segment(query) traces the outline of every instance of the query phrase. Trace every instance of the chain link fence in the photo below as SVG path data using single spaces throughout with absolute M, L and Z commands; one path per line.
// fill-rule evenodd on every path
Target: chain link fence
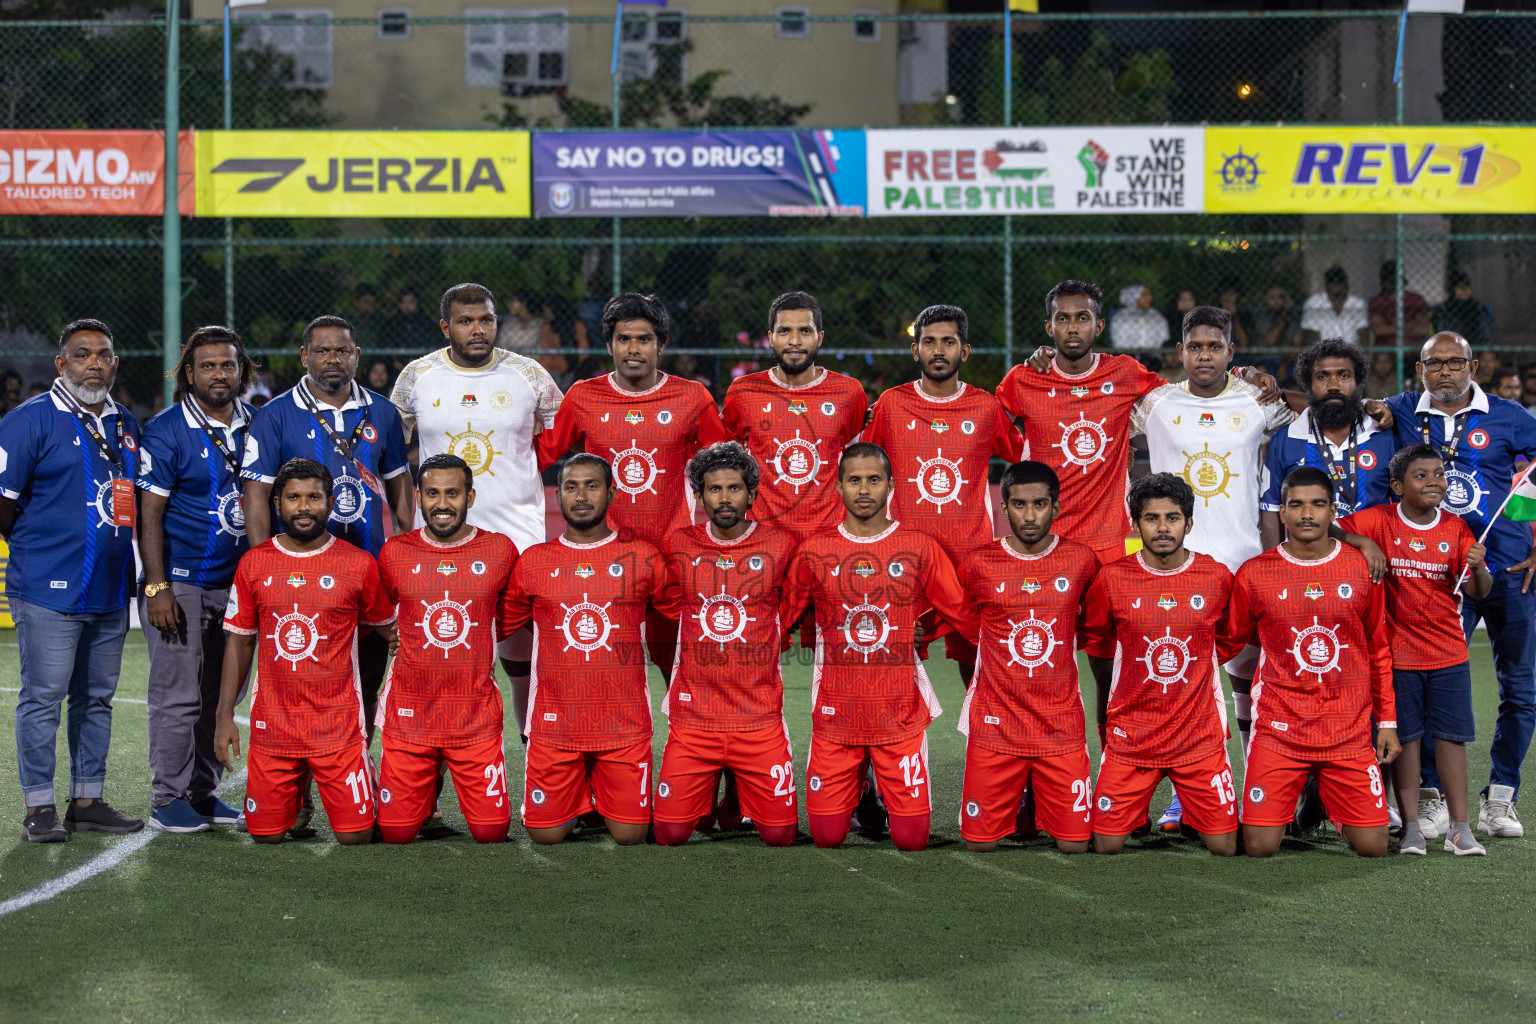
M 1375 302 L 1374 350 L 1400 358 L 1429 327 L 1456 326 L 1494 360 L 1521 365 L 1536 351 L 1536 295 L 1524 284 L 1536 253 L 1536 218 L 1522 216 L 1115 215 L 1032 217 L 458 220 L 188 219 L 180 246 L 185 327 L 232 319 L 285 387 L 296 375 L 295 345 L 303 322 L 327 312 L 357 321 L 368 360 L 384 360 L 383 376 L 437 343 L 436 299 L 448 284 L 477 279 L 538 321 L 546 362 L 565 383 L 604 368 L 596 315 L 615 288 L 656 291 L 677 317 L 669 368 L 709 381 L 720 395 L 734 374 L 766 366 L 764 310 L 777 292 L 804 287 L 827 309 L 829 362 L 877 390 L 912 376 L 906 325 L 928 303 L 959 303 L 972 316 L 973 380 L 990 387 L 1041 338 L 1041 296 L 1065 275 L 1101 282 L 1110 316 L 1143 285 L 1172 328 L 1188 303 L 1218 303 L 1236 309 L 1246 356 L 1282 372 L 1301 339 L 1300 307 L 1335 263 L 1348 271 L 1350 293 Z M 613 19 L 473 8 L 462 18 L 329 19 L 304 11 L 237 10 L 226 99 L 224 23 L 182 22 L 179 126 L 198 129 L 606 129 L 616 127 L 848 127 L 1204 123 L 1536 123 L 1536 16 L 1501 14 L 1411 18 L 1395 83 L 1399 12 L 1014 17 L 1008 36 L 1001 15 L 693 16 L 649 7 L 626 11 L 615 48 Z M 0 217 L 0 368 L 13 365 L 30 385 L 51 378 L 50 339 L 71 316 L 101 316 L 114 326 L 125 358 L 119 381 L 131 404 L 150 410 L 161 387 L 161 223 L 153 218 Z M 0 124 L 10 128 L 161 128 L 164 122 L 164 22 L 0 22 Z M 1382 363 L 1378 389 L 1400 383 L 1402 365 Z M 1396 326 L 1400 266 L 1405 323 Z

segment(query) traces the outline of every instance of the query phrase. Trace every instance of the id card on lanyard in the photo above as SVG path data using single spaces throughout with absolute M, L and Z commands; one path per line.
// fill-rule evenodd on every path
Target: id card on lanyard
M 125 474 L 121 453 L 124 449 L 133 450 L 133 442 L 124 429 L 121 411 L 115 418 L 116 447 L 109 443 L 98 428 L 97 422 L 59 382 L 55 382 L 52 393 L 69 410 L 96 445 L 101 455 L 111 466 L 111 517 L 113 526 L 131 528 L 135 525 L 136 502 L 133 483 Z

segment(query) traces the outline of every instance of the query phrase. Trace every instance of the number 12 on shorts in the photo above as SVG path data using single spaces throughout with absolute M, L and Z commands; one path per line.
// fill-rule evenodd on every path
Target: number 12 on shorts
M 920 789 L 925 782 L 923 758 L 921 754 L 911 754 L 901 758 L 899 763 L 903 773 L 905 787 L 912 790 L 912 798 L 920 796 Z

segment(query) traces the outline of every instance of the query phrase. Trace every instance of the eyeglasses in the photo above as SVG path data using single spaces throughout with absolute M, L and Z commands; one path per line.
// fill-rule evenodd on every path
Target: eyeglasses
M 1462 371 L 1468 366 L 1469 360 L 1464 357 L 1453 357 L 1448 359 L 1428 358 L 1422 360 L 1422 365 L 1426 371 L 1436 372 L 1443 368 L 1456 372 Z

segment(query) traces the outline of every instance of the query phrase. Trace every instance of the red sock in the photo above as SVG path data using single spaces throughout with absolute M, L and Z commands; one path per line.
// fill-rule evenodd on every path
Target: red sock
M 407 844 L 413 841 L 419 832 L 420 825 L 409 826 L 380 824 L 379 829 L 384 842 L 388 844 Z
M 756 824 L 756 829 L 761 839 L 766 845 L 780 847 L 788 847 L 793 845 L 796 837 L 797 827 L 793 825 L 772 826 L 768 825 Z
M 931 819 L 931 814 L 913 815 L 899 815 L 891 814 L 889 818 L 889 831 L 894 845 L 900 850 L 910 852 L 920 851 L 925 848 L 929 840 Z
M 653 821 L 653 832 L 655 841 L 658 845 L 667 846 L 676 846 L 684 844 L 691 836 L 695 830 L 695 825 L 691 823 L 678 823 Z
M 510 820 L 489 824 L 466 823 L 471 834 L 478 843 L 504 843 L 507 839 L 510 827 Z
M 812 838 L 818 848 L 834 848 L 842 845 L 847 836 L 851 821 L 851 812 L 834 815 L 809 814 L 809 822 Z

